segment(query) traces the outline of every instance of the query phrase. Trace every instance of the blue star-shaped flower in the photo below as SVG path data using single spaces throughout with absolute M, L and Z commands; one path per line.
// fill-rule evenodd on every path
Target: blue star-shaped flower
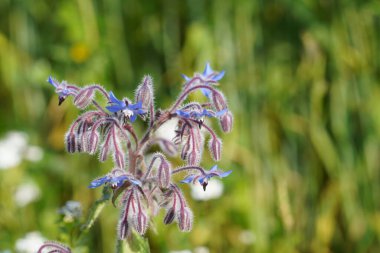
M 203 186 L 204 192 L 206 189 L 207 184 L 208 186 L 208 180 L 213 177 L 216 176 L 222 178 L 226 177 L 232 173 L 232 170 L 231 170 L 224 172 L 218 169 L 217 165 L 214 165 L 207 173 L 207 171 L 203 174 L 200 175 L 192 174 L 188 176 L 180 182 L 183 183 L 194 183 L 197 181 Z
M 225 71 L 217 72 L 212 69 L 209 63 L 208 61 L 202 74 L 199 74 L 199 77 L 207 84 L 211 83 L 215 83 L 222 79 L 225 73 Z M 211 99 L 212 92 L 208 89 L 202 88 L 201 90 L 204 95 L 210 99 Z M 183 74 L 182 75 L 182 76 L 185 80 L 187 82 L 193 79 Z
M 116 98 L 112 91 L 109 94 L 111 106 L 106 106 L 106 109 L 114 113 L 119 111 L 123 111 L 124 115 L 129 118 L 131 122 L 132 122 L 136 121 L 137 115 L 141 115 L 146 113 L 145 112 L 142 108 L 142 102 L 140 101 L 135 104 L 129 104 Z
M 107 174 L 106 176 L 93 180 L 88 187 L 89 188 L 96 188 L 106 183 L 109 183 L 113 189 L 114 189 L 122 185 L 125 181 L 129 181 L 131 183 L 135 185 L 141 186 L 141 182 L 140 181 L 135 179 L 130 176 L 126 175 L 121 175 L 117 176 L 112 174 Z
M 227 112 L 227 109 L 222 110 L 218 112 L 214 112 L 210 110 L 205 109 L 204 108 L 202 112 L 193 111 L 181 110 L 177 110 L 176 112 L 178 116 L 185 118 L 200 119 L 204 117 L 220 117 Z
M 59 105 L 63 104 L 62 103 L 71 92 L 69 88 L 67 87 L 67 83 L 64 81 L 60 82 L 60 83 L 56 80 L 50 76 L 49 77 L 47 81 L 51 84 L 51 85 L 55 87 L 55 91 L 59 96 Z

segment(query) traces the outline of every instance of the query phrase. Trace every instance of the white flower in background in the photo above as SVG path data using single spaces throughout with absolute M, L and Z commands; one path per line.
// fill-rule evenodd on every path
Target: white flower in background
M 174 251 L 169 251 L 169 253 L 192 253 L 191 250 L 172 250 Z
M 4 138 L 0 140 L 0 170 L 8 169 L 19 165 L 24 157 L 28 160 L 35 162 L 41 160 L 43 156 L 43 152 L 42 149 L 36 146 L 28 146 L 28 136 L 26 133 L 14 131 L 11 131 L 6 134 Z
M 36 146 L 29 146 L 26 150 L 25 155 L 25 159 L 32 162 L 36 162 L 40 161 L 43 157 L 43 151 L 40 147 Z
M 242 231 L 239 235 L 239 237 L 238 237 L 240 241 L 244 244 L 249 245 L 254 243 L 256 239 L 256 238 L 253 232 L 248 230 L 246 230 Z
M 25 133 L 12 131 L 7 134 L 4 138 L 0 140 L 0 169 L 5 169 L 16 166 L 22 161 L 22 155 L 24 151 L 27 147 L 28 137 Z
M 36 253 L 41 245 L 47 240 L 43 237 L 40 232 L 36 231 L 35 231 L 27 233 L 23 238 L 17 240 L 15 245 L 15 249 L 17 253 Z
M 210 251 L 207 247 L 201 246 L 200 247 L 196 247 L 193 252 L 196 253 L 209 253 Z
M 161 127 L 156 130 L 155 135 L 158 138 L 163 138 L 168 140 L 172 140 L 176 135 L 175 130 L 177 127 L 178 123 L 178 119 L 174 118 L 164 123 Z
M 32 182 L 26 182 L 28 183 L 24 183 L 17 187 L 17 188 L 14 194 L 14 200 L 17 206 L 22 207 L 23 207 L 32 202 L 36 200 L 37 200 L 40 195 L 40 190 L 36 184 Z
M 219 180 L 215 179 L 208 181 L 207 189 L 205 192 L 201 186 L 200 188 L 198 184 L 190 184 L 191 188 L 191 195 L 193 199 L 198 200 L 207 201 L 205 200 L 215 199 L 219 198 L 222 195 L 224 187 L 222 182 Z
M 81 203 L 79 202 L 70 200 L 66 202 L 65 206 L 64 206 L 58 210 L 59 213 L 64 215 L 64 216 L 63 220 L 68 223 L 72 222 L 76 219 L 79 219 L 82 215 L 82 210 Z

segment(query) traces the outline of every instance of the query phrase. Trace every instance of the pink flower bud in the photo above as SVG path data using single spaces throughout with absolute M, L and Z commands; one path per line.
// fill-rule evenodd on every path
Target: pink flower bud
M 221 111 L 227 108 L 227 102 L 223 94 L 219 91 L 216 91 L 212 93 L 212 102 L 216 110 L 217 111 Z
M 169 187 L 170 183 L 171 172 L 170 171 L 170 166 L 167 160 L 163 158 L 162 157 L 161 162 L 158 168 L 158 183 L 160 188 L 162 189 L 166 189 Z
M 148 227 L 148 220 L 146 215 L 144 211 L 142 210 L 140 210 L 137 214 L 133 216 L 132 221 L 133 219 L 133 226 L 136 231 L 141 235 L 145 234 L 146 231 Z M 141 204 L 139 203 L 138 205 L 140 206 Z M 139 199 L 136 201 L 140 201 Z
M 138 102 L 142 102 L 142 108 L 144 111 L 148 111 L 153 100 L 153 82 L 151 76 L 147 75 L 148 76 L 144 76 L 144 77 L 141 84 L 137 87 L 135 97 L 136 104 Z
M 76 150 L 76 138 L 75 134 L 69 131 L 66 135 L 65 138 L 65 142 L 67 151 L 70 153 L 74 153 Z
M 88 140 L 88 150 L 89 154 L 95 154 L 97 150 L 99 142 L 99 133 L 96 131 L 91 131 Z
M 174 208 L 169 208 L 167 211 L 167 212 L 164 218 L 164 224 L 169 225 L 167 224 L 171 224 L 174 220 L 175 216 L 175 213 Z
M 177 155 L 177 148 L 175 144 L 171 141 L 163 139 L 160 139 L 158 142 L 158 143 L 160 147 L 167 155 L 172 156 L 172 157 Z
M 209 141 L 208 145 L 210 153 L 211 153 L 212 157 L 215 161 L 219 161 L 221 157 L 222 142 L 219 138 L 212 136 Z
M 233 122 L 233 116 L 231 112 L 229 111 L 222 115 L 220 119 L 220 124 L 223 131 L 227 133 L 231 131 L 232 130 Z
M 115 164 L 119 167 L 118 168 L 124 169 L 125 167 L 125 159 L 123 153 L 118 150 L 115 149 L 114 156 L 114 160 Z
M 118 224 L 118 233 L 119 239 L 123 240 L 127 238 L 130 232 L 129 224 L 128 224 L 127 220 L 120 220 Z
M 94 89 L 90 86 L 88 87 L 82 88 L 77 94 L 74 99 L 74 103 L 77 107 L 81 109 L 85 109 L 92 101 L 94 97 Z
M 184 232 L 187 232 L 191 230 L 192 229 L 193 217 L 192 211 L 187 207 L 183 207 L 179 209 L 177 213 L 179 229 Z
M 108 141 L 107 143 L 107 139 L 103 144 L 100 151 L 99 160 L 103 162 L 107 159 L 110 149 L 110 146 Z

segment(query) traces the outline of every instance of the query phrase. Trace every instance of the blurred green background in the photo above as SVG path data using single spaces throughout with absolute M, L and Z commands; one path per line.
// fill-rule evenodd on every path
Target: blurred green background
M 64 150 L 63 134 L 79 112 L 68 100 L 59 108 L 57 96 L 46 80 L 49 75 L 80 85 L 99 83 L 123 96 L 131 96 L 144 74 L 149 73 L 154 77 L 157 107 L 166 108 L 174 99 L 183 85 L 180 73 L 190 75 L 195 71 L 202 71 L 207 60 L 215 70 L 227 70 L 219 88 L 226 94 L 235 117 L 233 132 L 222 136 L 224 143 L 223 157 L 219 164 L 222 169 L 233 169 L 233 174 L 224 180 L 224 195 L 205 202 L 191 199 L 188 185 L 183 187 L 195 215 L 194 229 L 189 233 L 180 233 L 176 225 L 163 226 L 161 213 L 147 235 L 153 252 L 167 252 L 177 250 L 190 250 L 194 252 L 380 252 L 380 85 L 380 2 L 359 0 L 261 0 L 213 1 L 197 0 L 177 1 L 67 0 L 47 1 L 0 0 L 0 136 L 3 144 L 14 145 L 5 141 L 10 131 L 23 131 L 28 143 L 19 155 L 23 160 L 0 169 L 0 251 L 13 252 L 17 241 L 31 231 L 39 231 L 45 238 L 70 243 L 62 234 L 62 227 L 57 209 L 70 200 L 80 201 L 85 216 L 89 207 L 101 194 L 101 190 L 91 190 L 86 187 L 92 179 L 107 172 L 111 163 L 100 164 L 96 158 L 83 154 L 67 155 Z M 91 231 L 87 243 L 90 252 L 113 252 L 115 242 L 118 210 L 108 205 Z M 37 192 L 35 199 L 24 204 L 17 201 L 21 185 L 31 184 Z M 213 163 L 206 153 L 203 165 L 207 168 Z M 3 149 L 0 153 L 0 161 L 7 158 Z

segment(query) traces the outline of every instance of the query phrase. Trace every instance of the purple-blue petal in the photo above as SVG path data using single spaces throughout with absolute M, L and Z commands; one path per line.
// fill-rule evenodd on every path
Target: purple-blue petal
M 124 106 L 116 105 L 112 105 L 110 106 L 106 106 L 106 109 L 109 110 L 109 111 L 114 113 L 115 112 L 121 111 L 122 110 L 126 108 Z
M 224 69 L 223 71 L 219 72 L 218 74 L 213 77 L 212 78 L 213 81 L 218 81 L 222 79 L 225 73 Z
M 210 172 L 213 172 L 217 170 L 218 169 L 217 165 L 214 165 L 210 170 Z
M 225 109 L 224 109 L 215 113 L 216 118 L 217 117 L 220 117 L 224 115 L 228 110 L 227 108 Z
M 211 112 L 206 109 L 204 109 L 202 113 L 203 116 L 212 117 L 214 116 Z
M 211 97 L 212 91 L 208 89 L 204 88 L 201 88 L 201 91 L 203 94 L 204 95 L 208 98 L 211 99 Z
M 184 179 L 181 181 L 179 182 L 183 183 L 187 183 L 187 184 L 192 182 L 195 176 L 196 175 L 190 175 L 188 176 Z
M 229 176 L 232 172 L 232 170 L 231 170 L 224 172 L 219 175 L 219 177 L 223 178 Z
M 56 88 L 58 85 L 55 81 L 50 75 L 47 81 L 50 83 L 50 84 Z
M 134 114 L 130 117 L 130 121 L 132 122 L 135 122 L 137 118 L 137 114 L 136 113 L 132 113 Z
M 106 177 L 99 178 L 95 180 L 92 181 L 88 187 L 89 188 L 96 188 L 109 181 L 109 179 L 110 181 L 109 176 L 104 176 Z
M 141 186 L 141 184 L 142 186 L 141 181 L 137 180 L 138 179 L 128 178 L 128 181 L 135 185 Z
M 205 76 L 205 77 L 213 73 L 213 71 L 211 67 L 210 66 L 209 62 L 207 62 L 205 68 L 203 72 L 203 76 Z
M 184 74 L 181 74 L 182 78 L 184 78 L 186 82 L 190 81 L 192 79 Z
M 123 102 L 117 99 L 115 95 L 114 95 L 112 91 L 110 91 L 109 94 L 110 99 L 112 103 L 119 104 L 119 106 L 122 102 L 123 104 Z
M 142 102 L 140 101 L 135 104 L 132 104 L 127 107 L 131 110 L 137 110 L 142 108 Z
M 180 110 L 177 110 L 176 112 L 178 116 L 184 117 L 185 118 L 189 118 L 190 117 L 190 113 Z

